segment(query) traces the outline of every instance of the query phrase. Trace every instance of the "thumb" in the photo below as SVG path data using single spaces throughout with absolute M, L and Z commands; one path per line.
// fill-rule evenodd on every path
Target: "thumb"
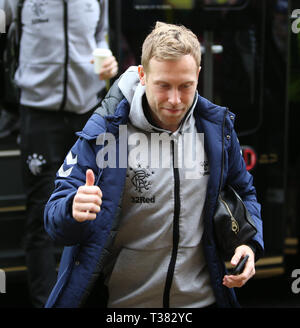
M 95 182 L 95 177 L 93 171 L 90 169 L 89 168 L 86 172 L 86 186 L 93 186 Z
M 237 251 L 234 255 L 231 260 L 231 264 L 234 266 L 236 266 L 239 262 L 242 257 L 242 253 Z

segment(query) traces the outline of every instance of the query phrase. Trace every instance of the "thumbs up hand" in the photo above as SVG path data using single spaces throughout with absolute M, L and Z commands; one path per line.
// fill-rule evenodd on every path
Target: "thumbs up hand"
M 102 194 L 101 190 L 98 186 L 94 186 L 95 181 L 95 177 L 93 172 L 90 168 L 86 172 L 86 181 L 85 185 L 79 187 L 75 196 L 74 196 L 72 208 L 72 214 L 74 219 L 79 222 L 83 222 L 87 220 L 96 220 L 96 214 L 101 211 L 102 198 Z

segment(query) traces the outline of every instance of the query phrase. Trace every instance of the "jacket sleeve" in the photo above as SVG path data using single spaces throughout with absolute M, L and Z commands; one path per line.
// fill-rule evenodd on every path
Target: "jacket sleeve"
M 94 232 L 93 221 L 77 222 L 72 216 L 72 207 L 73 199 L 79 187 L 85 184 L 86 174 L 86 169 L 92 169 L 94 173 L 96 182 L 100 179 L 103 169 L 97 165 L 97 159 L 98 151 L 103 147 L 97 144 L 97 137 L 106 130 L 104 116 L 113 115 L 118 105 L 124 97 L 119 88 L 117 79 L 112 86 L 100 106 L 90 118 L 81 132 L 77 133 L 80 137 L 70 151 L 66 157 L 56 176 L 55 184 L 55 188 L 45 207 L 44 216 L 44 223 L 46 231 L 54 240 L 63 245 L 70 246 L 76 244 L 84 244 L 90 241 L 90 237 Z M 102 211 L 97 215 L 101 216 Z
M 261 213 L 261 206 L 257 200 L 256 190 L 253 184 L 253 176 L 247 171 L 245 163 L 243 159 L 239 142 L 236 133 L 234 129 L 232 129 L 231 137 L 231 141 L 228 153 L 228 170 L 227 183 L 231 185 L 239 194 L 243 200 L 257 228 L 257 234 L 253 238 L 249 245 L 253 249 L 255 250 L 256 260 L 262 256 L 264 248 Z
M 90 168 L 94 171 L 95 177 L 97 179 L 98 170 L 95 159 L 95 150 L 93 149 L 92 142 L 80 137 L 66 157 L 62 165 L 56 175 L 55 188 L 45 207 L 44 214 L 44 221 L 45 229 L 52 239 L 61 244 L 67 246 L 73 245 L 79 243 L 84 243 L 88 241 L 91 230 L 91 221 L 77 222 L 72 216 L 72 207 L 73 199 L 79 187 L 85 184 L 85 174 L 87 169 Z

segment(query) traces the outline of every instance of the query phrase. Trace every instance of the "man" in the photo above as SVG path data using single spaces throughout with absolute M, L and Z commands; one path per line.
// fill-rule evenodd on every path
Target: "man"
M 79 138 L 67 156 L 74 161 L 66 160 L 58 173 L 55 190 L 45 209 L 45 227 L 52 238 L 66 245 L 61 263 L 58 281 L 47 302 L 47 307 L 78 307 L 89 301 L 88 294 L 101 287 L 95 283 L 103 279 L 108 292 L 107 307 L 208 307 L 216 305 L 222 307 L 238 306 L 232 287 L 240 287 L 255 274 L 254 262 L 260 255 L 263 249 L 260 207 L 257 202 L 251 176 L 246 170 L 233 125 L 234 116 L 225 109 L 211 103 L 197 94 L 197 86 L 200 69 L 200 45 L 195 35 L 189 30 L 183 27 L 158 22 L 143 44 L 141 66 L 129 68 L 113 86 L 103 102 L 79 134 Z M 235 266 L 242 257 L 249 255 L 244 271 L 238 276 L 227 275 L 214 240 L 212 219 L 217 199 L 222 167 L 222 150 L 225 160 L 222 185 L 231 184 L 236 188 L 245 202 L 258 228 L 258 233 L 248 245 L 242 245 L 237 248 L 230 262 Z M 104 292 L 97 300 L 99 305 L 105 297 Z
M 56 280 L 56 261 L 52 242 L 44 229 L 43 218 L 44 207 L 54 187 L 55 174 L 59 168 L 69 149 L 75 141 L 75 132 L 81 130 L 100 100 L 98 94 L 104 92 L 106 86 L 105 79 L 109 79 L 116 75 L 118 70 L 118 64 L 113 56 L 107 58 L 99 75 L 95 74 L 91 63 L 93 49 L 98 48 L 108 48 L 107 38 L 108 30 L 108 0 L 91 0 L 21 1 L 8 1 L 0 0 L 0 7 L 4 9 L 8 25 L 18 17 L 18 4 L 22 4 L 20 11 L 22 28 L 20 47 L 19 65 L 15 75 L 15 80 L 21 91 L 20 105 L 21 127 L 21 145 L 24 181 L 26 193 L 27 219 L 26 224 L 25 239 L 26 262 L 28 269 L 30 290 L 33 306 L 38 307 L 43 307 Z

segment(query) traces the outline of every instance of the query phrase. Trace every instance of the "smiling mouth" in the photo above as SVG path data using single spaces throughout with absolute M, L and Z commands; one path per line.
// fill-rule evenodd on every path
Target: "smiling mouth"
M 182 110 L 183 109 L 169 108 L 161 108 L 164 110 L 174 113 L 181 112 Z

